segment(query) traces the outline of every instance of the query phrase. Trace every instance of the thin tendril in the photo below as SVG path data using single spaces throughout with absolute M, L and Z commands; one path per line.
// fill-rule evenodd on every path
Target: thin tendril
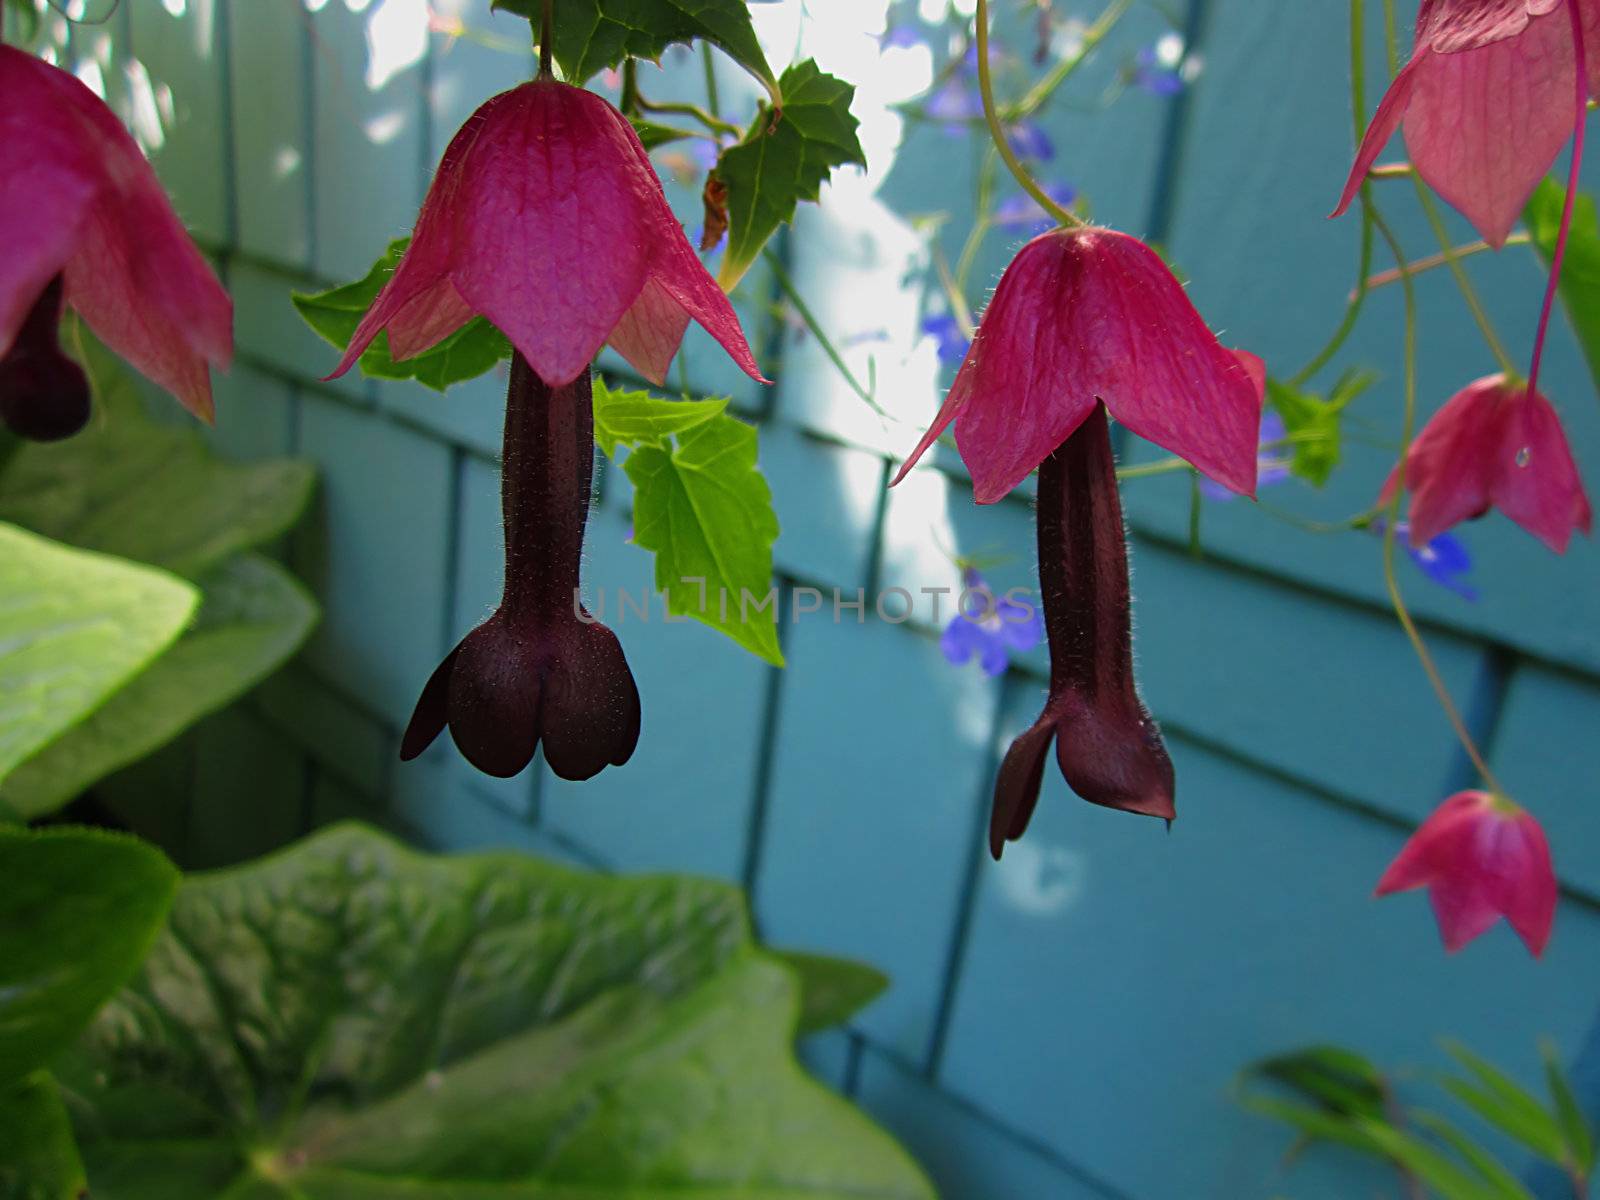
M 1568 242 L 1578 192 L 1585 140 L 1586 119 L 1588 108 L 1587 57 L 1578 0 L 1569 0 L 1567 5 L 1574 39 L 1576 78 L 1576 97 L 1572 160 L 1563 214 L 1553 255 L 1529 372 L 1528 390 L 1531 394 L 1537 390 L 1544 348 Z
M 1460 262 L 1461 256 L 1455 247 L 1436 204 L 1420 177 L 1413 178 L 1422 209 L 1441 247 L 1441 254 L 1489 350 L 1506 376 L 1514 377 L 1516 369 L 1473 284 Z
M 1383 575 L 1393 609 L 1460 743 L 1486 785 L 1497 798 L 1507 795 L 1476 745 L 1404 601 L 1395 568 L 1399 510 L 1406 483 L 1405 476 L 1415 425 L 1417 390 L 1416 367 L 1417 338 L 1416 333 L 1417 316 L 1415 290 L 1404 251 L 1374 204 L 1371 209 L 1374 225 L 1388 245 L 1400 270 L 1405 306 L 1404 359 L 1404 408 L 1402 444 L 1396 471 L 1396 484 L 1385 514 L 1383 553 Z
M 989 60 L 988 0 L 977 0 L 976 19 L 976 46 L 979 83 L 985 117 L 997 151 L 1018 183 L 1059 225 L 1070 227 L 1084 226 L 1084 222 L 1055 201 L 1032 177 L 1016 156 L 1006 136 L 994 98 Z

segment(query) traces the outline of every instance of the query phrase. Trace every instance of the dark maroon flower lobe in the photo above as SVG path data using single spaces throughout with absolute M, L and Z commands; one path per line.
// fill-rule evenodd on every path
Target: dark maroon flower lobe
M 62 352 L 57 336 L 63 308 L 63 276 L 59 274 L 52 279 L 29 310 L 10 349 L 0 359 L 0 419 L 16 436 L 43 443 L 68 438 L 85 427 L 91 412 L 91 390 L 82 368 Z
M 1096 403 L 1093 412 L 1039 468 L 1037 523 L 1041 596 L 1052 664 L 1048 697 L 1040 718 L 1009 748 L 997 776 L 990 828 L 990 852 L 998 860 L 1006 841 L 1022 837 L 1037 803 L 1047 752 L 1054 739 L 1058 766 L 1074 793 L 1094 804 L 1171 820 L 1174 816 L 1174 771 L 1156 724 L 1138 696 L 1133 669 L 1126 539 L 1104 404 Z
M 547 386 L 518 351 L 513 356 L 507 402 L 502 468 L 505 563 L 503 598 L 496 611 L 456 647 L 429 679 L 403 738 L 401 759 L 415 759 L 447 725 L 460 752 L 479 770 L 501 778 L 516 775 L 528 765 L 541 742 L 549 768 L 562 779 L 583 780 L 630 759 L 639 737 L 641 712 L 638 692 L 617 637 L 580 605 L 579 590 L 583 538 L 590 502 L 594 452 L 590 371 L 560 387 Z

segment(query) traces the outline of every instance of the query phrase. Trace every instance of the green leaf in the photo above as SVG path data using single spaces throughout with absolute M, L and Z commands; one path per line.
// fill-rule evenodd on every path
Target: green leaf
M 1534 1200 L 1532 1194 L 1520 1180 L 1483 1148 L 1477 1145 L 1463 1132 L 1444 1118 L 1430 1112 L 1418 1110 L 1409 1114 L 1413 1122 L 1431 1132 L 1448 1145 L 1476 1171 L 1489 1186 L 1495 1196 L 1510 1200 Z
M 0 786 L 0 815 L 29 821 L 57 809 L 104 776 L 167 744 L 200 718 L 232 702 L 287 661 L 307 638 L 317 618 L 317 604 L 290 574 L 273 561 L 247 553 L 218 568 L 201 581 L 204 597 L 194 625 L 176 644 L 85 721 L 21 765 Z
M 1471 1081 L 1448 1077 L 1442 1081 L 1447 1090 L 1489 1122 L 1546 1160 L 1558 1164 L 1564 1161 L 1566 1143 L 1561 1126 L 1536 1098 L 1492 1065 L 1458 1043 L 1446 1043 L 1445 1049 L 1474 1077 Z
M 639 118 L 634 116 L 630 121 L 644 148 L 649 151 L 668 144 L 696 136 L 695 132 Z
M 1594 198 L 1585 192 L 1577 196 L 1559 287 L 1559 295 L 1597 387 L 1600 388 L 1600 223 Z M 1523 215 L 1535 248 L 1547 269 L 1550 265 L 1558 238 L 1565 199 L 1565 184 L 1546 177 L 1534 191 Z
M 0 781 L 18 765 L 87 716 L 174 641 L 200 602 L 196 588 L 164 572 L 59 544 L 0 523 L 0 701 Z
M 866 166 L 857 134 L 858 122 L 849 109 L 854 96 L 853 86 L 821 71 L 811 59 L 787 68 L 779 84 L 784 98 L 781 113 L 762 107 L 743 141 L 722 152 L 713 174 L 728 187 L 729 237 L 718 281 L 731 292 L 778 227 L 792 219 L 799 200 L 818 201 L 821 186 L 835 167 L 850 163 Z
M 60 828 L 32 831 L 0 827 L 0 976 L 0 1082 L 16 1080 L 48 1064 L 75 1039 L 107 998 L 129 978 L 146 955 L 171 903 L 179 879 L 176 871 L 157 849 L 132 837 L 95 830 Z
M 720 416 L 730 403 L 727 399 L 673 400 L 656 398 L 645 392 L 612 390 L 602 378 L 596 377 L 593 383 L 594 428 L 596 442 L 607 456 L 613 458 L 618 445 L 666 447 L 672 437 Z
M 556 0 L 553 54 L 566 81 L 581 84 L 603 69 L 620 65 L 626 56 L 657 61 L 669 46 L 701 39 L 721 48 L 775 96 L 776 85 L 751 21 L 745 0 Z M 492 7 L 525 16 L 537 26 L 542 10 L 542 0 L 494 0 Z
M 780 532 L 768 485 L 757 469 L 757 430 L 729 416 L 720 415 L 683 431 L 672 449 L 643 444 L 630 453 L 623 467 L 634 486 L 634 542 L 655 554 L 655 581 L 672 613 L 697 618 L 775 666 L 784 665 L 777 635 L 778 602 L 772 598 L 772 545 Z
M 932 1189 L 904 1152 L 846 1102 L 809 1080 L 792 1057 L 799 1001 L 792 973 L 753 945 L 741 892 L 718 882 L 666 875 L 629 879 L 582 873 L 509 853 L 440 858 L 416 854 L 370 830 L 344 825 L 256 864 L 188 879 L 141 974 L 101 1015 L 62 1067 L 92 1187 L 119 1200 L 198 1200 L 220 1196 L 310 1200 L 486 1200 L 490 1197 L 632 1197 L 636 1200 L 931 1200 Z
M 1283 420 L 1289 444 L 1275 449 L 1274 456 L 1289 454 L 1289 468 L 1293 474 L 1317 487 L 1324 485 L 1342 459 L 1342 437 L 1341 422 L 1344 409 L 1376 380 L 1374 375 L 1353 369 L 1341 376 L 1328 399 L 1293 388 L 1278 380 L 1268 379 L 1267 400 Z
M 1360 1122 L 1363 1132 L 1372 1140 L 1376 1147 L 1446 1200 L 1498 1200 L 1504 1194 L 1469 1173 L 1441 1152 L 1410 1133 L 1376 1121 L 1365 1120 Z
M 890 982 L 888 976 L 866 964 L 847 959 L 795 951 L 778 951 L 777 956 L 796 973 L 800 981 L 802 999 L 799 1032 L 804 1035 L 842 1025 L 886 990 Z
M 387 331 L 381 332 L 358 360 L 363 373 L 374 379 L 413 380 L 442 393 L 452 384 L 480 376 L 511 356 L 512 348 L 504 335 L 483 317 L 475 317 L 455 333 L 418 355 L 398 362 L 391 355 Z M 398 265 L 410 238 L 396 239 L 363 279 L 318 294 L 293 294 L 292 301 L 307 325 L 342 352 L 347 348 L 363 316 Z
M 38 35 L 40 28 L 40 11 L 32 0 L 4 0 L 4 17 L 6 24 L 6 42 L 28 49 Z
M 1545 1064 L 1547 1082 L 1570 1156 L 1570 1160 L 1585 1178 L 1593 1173 L 1596 1162 L 1596 1150 L 1593 1133 L 1588 1119 L 1579 1103 L 1563 1068 L 1555 1046 L 1547 1041 L 1541 1044 L 1541 1055 Z
M 96 408 L 90 427 L 75 437 L 59 443 L 27 445 L 11 457 L 0 474 L 0 518 L 83 548 L 132 558 L 194 579 L 237 553 L 282 535 L 302 516 L 314 488 L 314 471 L 308 463 L 284 460 L 238 465 L 217 458 L 194 429 L 156 425 L 145 413 L 128 372 L 101 348 L 90 345 L 85 349 L 85 365 L 94 381 Z
M 1383 1075 L 1371 1062 L 1359 1054 L 1337 1046 L 1315 1046 L 1296 1052 L 1263 1060 L 1247 1069 L 1247 1076 L 1271 1081 L 1294 1089 L 1332 1112 L 1346 1116 L 1382 1117 L 1385 1109 L 1387 1085 Z
M 1262 1116 L 1288 1124 L 1309 1141 L 1324 1140 L 1375 1155 L 1382 1156 L 1372 1139 L 1355 1119 L 1321 1108 L 1261 1095 L 1246 1095 L 1239 1100 L 1244 1107 Z
M 0 1083 L 0 1196 L 12 1200 L 80 1200 L 87 1195 L 87 1181 L 65 1108 L 53 1078 L 46 1071 L 38 1071 L 23 1079 Z

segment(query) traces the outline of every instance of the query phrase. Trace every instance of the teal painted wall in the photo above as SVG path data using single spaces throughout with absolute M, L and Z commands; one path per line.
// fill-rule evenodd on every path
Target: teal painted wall
M 534 769 L 507 783 L 476 776 L 443 744 L 409 766 L 396 762 L 398 732 L 433 665 L 494 603 L 499 576 L 496 477 L 501 384 L 491 376 L 441 397 L 408 385 L 318 381 L 333 356 L 294 316 L 288 292 L 360 275 L 388 239 L 406 232 L 442 145 L 478 100 L 526 75 L 527 60 L 434 35 L 418 59 L 375 88 L 366 79 L 368 6 L 333 0 L 309 14 L 295 0 L 126 0 L 111 30 L 167 89 L 176 120 L 155 158 L 184 215 L 216 254 L 237 302 L 238 363 L 219 389 L 217 445 L 230 455 L 304 454 L 324 475 L 316 514 L 281 550 L 324 598 L 325 624 L 299 661 L 249 699 L 104 789 L 120 810 L 195 866 L 231 863 L 343 816 L 382 822 L 441 849 L 509 845 L 613 870 L 684 869 L 744 881 L 770 940 L 860 956 L 892 973 L 895 987 L 850 1027 L 806 1046 L 817 1073 L 864 1103 L 928 1162 L 951 1199 L 1370 1197 L 1393 1185 L 1330 1154 L 1281 1170 L 1285 1134 L 1241 1112 L 1229 1096 L 1235 1071 L 1253 1057 L 1314 1041 L 1345 1041 L 1391 1063 L 1438 1064 L 1437 1036 L 1454 1035 L 1532 1079 L 1539 1034 L 1580 1055 L 1600 991 L 1600 553 L 1586 540 L 1560 561 L 1495 516 L 1467 530 L 1483 599 L 1470 605 L 1410 574 L 1406 583 L 1449 679 L 1507 779 L 1548 824 L 1567 890 L 1550 954 L 1536 965 L 1502 927 L 1456 958 L 1442 954 L 1420 896 L 1373 903 L 1370 886 L 1413 824 L 1469 773 L 1383 601 L 1375 538 L 1310 536 L 1242 503 L 1206 507 L 1203 560 L 1187 555 L 1187 485 L 1151 479 L 1128 486 L 1141 679 L 1178 761 L 1181 819 L 1173 831 L 1077 803 L 1052 779 L 1028 839 L 991 864 L 979 837 L 997 755 L 1038 709 L 1044 658 L 1033 654 L 998 681 L 944 662 L 931 624 L 809 620 L 783 628 L 788 670 L 771 670 L 695 624 L 619 628 L 645 700 L 645 732 L 633 763 L 579 787 Z M 805 213 L 783 248 L 794 278 L 835 337 L 880 333 L 848 353 L 901 423 L 884 425 L 853 397 L 803 330 L 775 316 L 771 281 L 759 272 L 741 288 L 739 307 L 777 385 L 757 390 L 693 338 L 686 373 L 696 391 L 727 391 L 761 431 L 762 458 L 784 529 L 775 551 L 780 584 L 867 591 L 953 584 L 949 550 L 1009 555 L 990 575 L 1002 587 L 1031 581 L 1031 517 L 1025 496 L 978 511 L 948 454 L 889 494 L 886 471 L 939 400 L 932 348 L 915 333 L 926 263 L 903 219 L 949 210 L 948 246 L 962 238 L 975 160 L 933 127 L 909 128 L 875 197 L 846 180 L 853 201 Z M 1354 268 L 1355 223 L 1324 221 L 1350 153 L 1343 4 L 1197 0 L 1189 19 L 1205 69 L 1183 102 L 1132 93 L 1094 118 L 1064 106 L 1047 120 L 1069 177 L 1091 189 L 1100 219 L 1165 240 L 1213 326 L 1291 370 L 1335 324 Z M 1399 295 L 1379 294 L 1353 346 L 1384 371 L 1343 471 L 1326 494 L 1270 494 L 1314 516 L 1345 515 L 1369 503 L 1398 432 Z M 1422 393 L 1429 408 L 1491 366 L 1443 272 L 1423 279 Z M 649 581 L 649 556 L 629 544 L 627 480 L 607 472 L 589 530 L 588 586 L 637 591 Z M 1593 485 L 1600 460 L 1600 404 L 1563 329 L 1547 377 Z M 1541 282 L 1524 253 L 1474 263 L 1496 318 L 1518 347 L 1528 344 Z M 1141 4 L 1083 84 L 1090 98 L 1164 23 Z M 1416 254 L 1430 241 L 1394 183 L 1391 210 Z M 467 20 L 516 38 L 520 27 L 470 0 Z M 859 22 L 872 6 L 839 1 L 812 10 Z M 981 268 L 991 282 L 1012 247 L 993 238 Z M 71 50 L 94 56 L 101 35 L 80 29 Z

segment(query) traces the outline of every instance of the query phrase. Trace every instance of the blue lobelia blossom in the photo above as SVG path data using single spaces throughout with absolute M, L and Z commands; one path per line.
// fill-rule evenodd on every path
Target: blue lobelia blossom
M 1018 603 L 1003 597 L 997 597 L 983 577 L 974 567 L 964 567 L 963 572 L 964 591 L 958 602 L 957 611 L 944 630 L 940 644 L 946 659 L 954 665 L 964 664 L 976 656 L 983 671 L 992 678 L 1006 671 L 1013 654 L 1029 650 L 1038 645 L 1043 637 L 1042 617 L 1036 605 Z
M 1005 229 L 1026 229 L 1030 237 L 1047 232 L 1053 227 L 1054 223 L 1035 200 L 1026 193 L 1019 193 L 1002 202 L 995 208 L 991 221 L 995 227 Z M 1070 209 L 1078 197 L 1077 189 L 1069 183 L 1045 184 L 1045 192 L 1061 207 Z
M 1257 489 L 1279 483 L 1289 478 L 1292 452 L 1285 444 L 1287 433 L 1283 420 L 1278 413 L 1269 409 L 1263 412 L 1260 429 L 1257 462 Z M 1201 492 L 1210 499 L 1221 501 L 1232 501 L 1237 494 L 1203 476 L 1199 484 Z
M 1182 77 L 1175 65 L 1168 62 L 1158 46 L 1151 45 L 1141 49 L 1136 56 L 1133 78 L 1137 86 L 1154 95 L 1166 97 L 1175 96 L 1183 91 L 1184 85 Z
M 1023 120 L 1011 124 L 1007 130 L 1007 139 L 1013 151 L 1022 159 L 1045 162 L 1055 158 L 1055 149 L 1053 143 L 1040 125 L 1033 121 Z
M 1423 575 L 1436 584 L 1472 603 L 1477 602 L 1481 593 L 1465 580 L 1473 566 L 1471 555 L 1464 543 L 1449 533 L 1440 534 L 1420 548 L 1412 545 L 1409 523 L 1401 520 L 1396 526 L 1396 540 Z M 1380 517 L 1367 528 L 1381 538 L 1386 526 Z
M 945 313 L 927 315 L 922 322 L 922 332 L 937 341 L 939 362 L 949 366 L 960 366 L 971 346 L 971 339 L 966 336 L 959 323 L 953 315 Z
M 914 24 L 896 24 L 887 29 L 879 38 L 880 49 L 899 48 L 913 48 L 927 44 L 919 29 Z

